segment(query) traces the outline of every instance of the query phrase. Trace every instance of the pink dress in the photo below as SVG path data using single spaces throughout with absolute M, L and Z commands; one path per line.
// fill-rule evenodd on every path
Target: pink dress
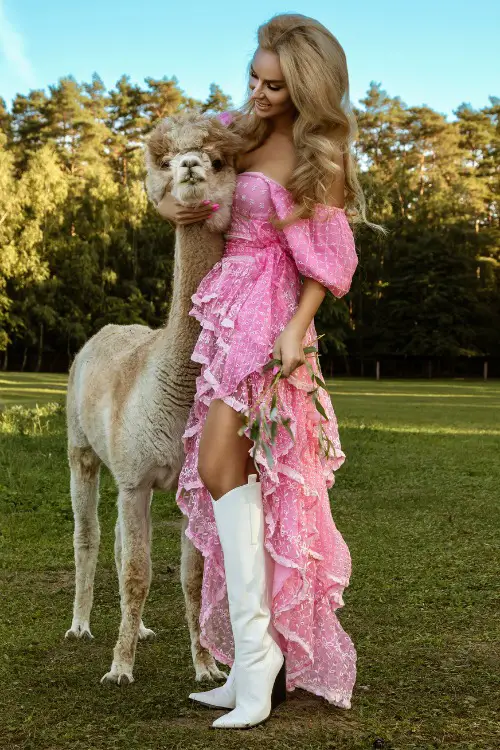
M 201 642 L 222 664 L 233 665 L 234 643 L 230 621 L 223 558 L 210 497 L 197 472 L 199 440 L 211 400 L 219 398 L 237 411 L 246 411 L 273 379 L 272 371 L 261 372 L 272 353 L 275 340 L 297 309 L 301 286 L 300 274 L 318 280 L 337 298 L 347 293 L 358 261 L 351 229 L 343 209 L 319 206 L 317 218 L 303 220 L 277 231 L 267 220 L 273 208 L 281 219 L 294 207 L 291 195 L 283 186 L 257 171 L 238 174 L 224 256 L 200 282 L 189 313 L 201 322 L 201 331 L 191 358 L 202 365 L 196 384 L 196 393 L 183 436 L 185 459 L 178 482 L 176 501 L 189 520 L 186 534 L 205 557 L 200 618 Z M 348 547 L 333 520 L 327 491 L 334 483 L 334 472 L 346 460 L 339 441 L 337 422 L 329 396 L 321 387 L 317 394 L 329 420 L 320 415 L 308 393 L 315 387 L 304 364 L 279 381 L 279 412 L 289 417 L 294 440 L 280 424 L 272 451 L 274 466 L 269 465 L 264 452 L 259 450 L 255 458 L 261 484 L 265 522 L 265 545 L 275 562 L 271 616 L 287 660 L 287 689 L 299 687 L 321 696 L 337 706 L 349 708 L 356 674 L 356 650 L 337 618 L 335 610 L 343 606 L 342 592 L 349 582 L 351 563 Z M 319 447 L 318 432 L 320 422 L 335 449 L 327 458 Z M 303 340 L 304 347 L 317 337 L 313 319 Z M 319 376 L 323 377 L 313 356 L 309 361 Z

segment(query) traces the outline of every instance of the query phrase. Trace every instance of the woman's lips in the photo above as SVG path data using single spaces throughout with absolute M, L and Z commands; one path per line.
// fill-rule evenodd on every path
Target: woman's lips
M 262 109 L 268 109 L 270 106 L 270 104 L 261 104 L 260 102 L 256 101 L 256 106 Z

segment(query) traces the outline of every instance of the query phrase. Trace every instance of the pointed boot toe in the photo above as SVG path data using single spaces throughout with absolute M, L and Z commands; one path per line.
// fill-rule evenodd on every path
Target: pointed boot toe
M 234 665 L 224 685 L 215 688 L 208 691 L 190 693 L 189 698 L 205 706 L 212 708 L 219 708 L 234 709 L 236 705 L 236 690 L 234 674 Z
M 247 729 L 261 724 L 267 721 L 276 707 L 286 700 L 286 665 L 284 657 L 278 647 L 271 649 L 274 653 L 268 658 L 275 662 L 271 666 L 267 666 L 257 674 L 250 675 L 250 684 L 246 683 L 244 688 L 237 693 L 236 708 L 228 713 L 216 719 L 212 724 L 212 728 L 233 729 Z M 263 701 L 261 697 L 267 693 L 270 699 Z M 249 675 L 248 670 L 246 674 L 247 680 Z

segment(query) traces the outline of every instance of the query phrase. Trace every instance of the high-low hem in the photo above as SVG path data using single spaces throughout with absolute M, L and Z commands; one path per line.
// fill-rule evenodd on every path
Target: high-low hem
M 350 708 L 350 688 L 330 689 L 327 685 L 317 684 L 306 679 L 307 672 L 314 668 L 314 649 L 287 621 L 293 618 L 294 611 L 310 596 L 310 590 L 319 575 L 322 579 L 321 593 L 315 596 L 314 605 L 328 608 L 332 622 L 342 633 L 347 644 L 352 643 L 335 615 L 335 610 L 344 606 L 343 592 L 349 583 L 349 576 L 339 574 L 324 562 L 324 556 L 314 548 L 320 532 L 312 519 L 321 512 L 318 508 L 320 489 L 309 484 L 302 473 L 287 463 L 287 455 L 291 460 L 297 447 L 296 440 L 300 433 L 298 421 L 293 409 L 289 408 L 283 415 L 290 416 L 290 427 L 294 439 L 281 427 L 278 432 L 281 438 L 280 449 L 273 451 L 274 467 L 270 466 L 263 450 L 256 450 L 254 461 L 261 481 L 265 523 L 265 546 L 275 563 L 290 570 L 289 578 L 295 576 L 294 593 L 285 601 L 272 607 L 272 622 L 282 639 L 281 648 L 287 650 L 287 645 L 292 644 L 301 651 L 301 658 L 292 659 L 287 668 L 287 691 L 297 687 L 310 691 L 339 707 Z M 219 398 L 239 413 L 247 411 L 269 385 L 273 373 L 262 373 L 262 366 L 251 371 L 226 393 L 210 368 L 210 362 L 215 360 L 195 350 L 192 359 L 201 363 L 201 393 L 194 408 L 195 422 L 187 427 L 183 436 L 183 442 L 186 455 L 190 453 L 190 441 L 199 437 L 211 402 Z M 272 499 L 281 483 L 280 476 L 295 485 L 310 500 L 307 557 L 302 564 L 278 551 L 272 542 L 279 519 L 273 514 Z M 219 542 L 215 534 L 208 543 L 191 525 L 192 509 L 183 496 L 193 490 L 207 490 L 199 479 L 193 482 L 180 484 L 177 501 L 181 511 L 189 518 L 186 534 L 217 575 L 218 582 L 216 588 L 211 590 L 211 601 L 206 603 L 200 618 L 200 643 L 221 663 L 232 666 L 235 653 L 219 647 L 218 640 L 209 637 L 205 629 L 215 609 L 226 596 L 225 576 L 222 558 L 215 552 Z M 280 382 L 281 389 L 289 393 L 301 394 L 306 412 L 307 434 L 300 439 L 301 446 L 317 446 L 318 437 L 315 425 L 329 423 L 323 418 L 317 419 L 317 410 L 307 392 L 313 386 L 293 374 Z M 334 472 L 345 462 L 345 454 L 338 445 L 334 455 L 316 464 L 321 469 L 326 489 L 335 483 Z M 211 331 L 215 350 L 225 352 L 218 337 L 216 325 L 207 325 L 201 308 L 208 299 L 200 298 L 198 305 L 195 297 L 195 305 L 190 313 L 199 319 L 203 328 Z M 332 519 L 333 540 L 345 552 L 345 544 Z M 249 455 L 254 453 L 255 441 L 250 438 L 251 425 L 247 425 L 244 432 L 252 444 Z M 251 399 L 242 398 L 245 391 L 251 394 Z M 293 662 L 298 662 L 299 666 L 293 670 Z M 324 398 L 324 407 L 328 412 L 328 406 Z M 215 299 L 217 295 L 211 294 L 210 301 Z

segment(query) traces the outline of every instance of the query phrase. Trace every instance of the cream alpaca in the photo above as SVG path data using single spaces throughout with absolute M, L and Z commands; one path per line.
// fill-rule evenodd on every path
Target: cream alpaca
M 97 510 L 100 464 L 105 463 L 118 485 L 118 517 L 115 532 L 115 558 L 119 582 L 122 617 L 110 671 L 100 681 L 124 684 L 132 681 L 137 640 L 155 636 L 142 622 L 142 614 L 151 579 L 151 526 L 150 505 L 154 489 L 175 490 L 184 455 L 181 438 L 194 397 L 200 365 L 189 359 L 199 334 L 199 322 L 187 314 L 200 281 L 222 256 L 224 247 L 223 231 L 228 227 L 235 181 L 234 156 L 242 148 L 242 140 L 216 119 L 191 113 L 163 119 L 149 137 L 146 152 L 147 174 L 146 187 L 150 197 L 156 204 L 167 187 L 178 200 L 186 204 L 198 204 L 207 197 L 221 205 L 207 221 L 176 227 L 175 256 L 172 300 L 166 325 L 156 331 L 141 325 L 106 325 L 81 348 L 70 367 L 67 396 L 68 454 L 71 477 L 71 496 L 75 522 L 74 535 L 76 586 L 72 625 L 65 637 L 92 638 L 89 625 L 100 534 Z M 196 679 L 226 677 L 199 641 L 199 616 L 203 558 L 183 533 L 188 519 L 182 518 L 181 578 L 185 599 Z

